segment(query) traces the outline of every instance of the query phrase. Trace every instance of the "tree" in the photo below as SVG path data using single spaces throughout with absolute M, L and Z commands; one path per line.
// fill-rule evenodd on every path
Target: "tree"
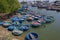
M 20 5 L 18 1 L 19 0 L 0 0 L 0 13 L 10 13 L 14 11 L 19 9 Z

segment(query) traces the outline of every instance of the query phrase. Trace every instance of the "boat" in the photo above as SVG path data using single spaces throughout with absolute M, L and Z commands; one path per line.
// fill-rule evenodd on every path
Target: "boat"
M 41 18 L 37 21 L 40 23 L 44 22 L 43 21 L 43 18 Z
M 23 31 L 16 29 L 18 30 L 13 30 L 12 33 L 14 36 L 18 36 L 22 34 L 23 32 Z
M 15 28 L 16 27 L 12 25 L 8 27 L 9 32 L 10 31 L 13 31 Z
M 30 33 L 29 32 L 25 38 L 27 40 L 38 40 L 38 34 L 33 32 Z
M 8 28 L 8 26 L 12 25 L 11 22 L 5 21 L 3 24 L 4 29 L 5 28 Z
M 48 16 L 47 18 L 52 20 L 53 22 L 55 20 L 53 16 Z
M 19 20 L 18 16 L 14 16 L 11 20 L 12 20 L 12 22 L 16 21 L 20 21 Z
M 28 17 L 27 20 L 28 21 L 32 21 L 34 19 L 32 17 Z
M 34 27 L 38 27 L 42 25 L 36 21 L 34 22 L 32 22 L 31 26 Z
M 19 18 L 19 23 L 21 23 L 25 21 L 25 19 L 21 18 Z
M 38 17 L 34 17 L 34 20 L 38 20 L 40 18 Z
M 20 12 L 21 15 L 26 15 L 26 12 Z
M 51 23 L 53 20 L 51 18 L 45 17 L 44 16 L 44 21 L 45 19 L 46 23 Z
M 3 25 L 4 22 L 2 21 L 0 21 L 0 25 Z
M 16 26 L 20 25 L 19 21 L 16 21 L 12 22 L 12 25 Z
M 26 31 L 30 29 L 29 25 L 21 25 L 23 26 L 19 27 L 19 30 L 24 31 Z
M 20 18 L 27 19 L 28 17 L 29 16 L 25 15 L 22 17 Z

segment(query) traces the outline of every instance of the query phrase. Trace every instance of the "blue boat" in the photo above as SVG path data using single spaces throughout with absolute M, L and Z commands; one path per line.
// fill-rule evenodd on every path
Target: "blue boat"
M 26 19 L 29 17 L 26 15 L 25 15 L 21 18 Z
M 26 19 L 21 18 L 19 19 L 19 23 L 25 22 L 23 21 Z
M 36 33 L 31 32 L 33 33 L 28 33 L 25 39 L 28 40 L 34 40 L 32 39 L 37 40 L 38 40 L 38 34 Z
M 22 25 L 19 29 L 19 30 L 26 31 L 30 29 L 29 25 Z
M 14 21 L 19 21 L 19 18 L 16 16 L 15 16 L 11 19 L 14 23 Z
M 0 25 L 3 25 L 4 22 L 0 21 Z
M 19 21 L 15 21 L 11 23 L 13 24 L 12 25 L 16 26 L 20 25 L 16 23 Z
M 9 26 L 8 29 L 9 31 L 13 31 L 15 28 L 15 26 Z
M 38 20 L 40 18 L 38 17 L 34 17 L 34 20 Z
M 47 23 L 51 23 L 53 20 L 50 18 L 44 17 L 44 19 L 46 22 Z

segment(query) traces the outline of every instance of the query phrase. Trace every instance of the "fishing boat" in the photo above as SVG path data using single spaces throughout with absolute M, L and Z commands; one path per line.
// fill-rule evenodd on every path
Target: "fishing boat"
M 19 20 L 18 16 L 14 16 L 11 20 L 12 20 L 12 22 L 16 21 L 20 21 Z
M 32 22 L 31 26 L 34 27 L 38 27 L 42 25 L 36 21 L 34 22 Z
M 19 30 L 24 31 L 26 31 L 30 29 L 29 25 L 22 25 L 19 29 Z
M 43 18 L 41 18 L 37 21 L 40 23 L 44 22 L 43 21 Z
M 22 34 L 23 32 L 24 31 L 17 30 L 13 30 L 12 33 L 14 36 L 18 36 Z
M 21 23 L 25 21 L 25 19 L 21 18 L 19 18 L 19 23 Z
M 4 22 L 2 21 L 0 21 L 0 25 L 3 25 Z
M 4 20 L 3 26 L 4 28 L 8 28 L 8 26 L 12 25 L 11 22 L 5 21 Z
M 32 17 L 28 17 L 27 20 L 28 21 L 32 21 L 34 19 Z
M 10 31 L 13 31 L 15 28 L 16 27 L 12 25 L 8 27 L 9 32 Z
M 30 32 L 32 33 L 28 33 L 25 39 L 28 40 L 38 40 L 38 34 L 36 33 Z
M 34 20 L 38 20 L 40 18 L 38 17 L 34 17 Z
M 45 23 L 50 23 L 54 20 L 53 19 L 48 17 L 44 17 L 44 20 L 47 22 Z

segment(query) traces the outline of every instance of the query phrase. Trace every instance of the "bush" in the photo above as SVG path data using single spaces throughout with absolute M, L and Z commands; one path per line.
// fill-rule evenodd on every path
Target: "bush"
M 19 0 L 0 0 L 0 13 L 10 13 L 14 11 L 19 9 L 20 5 L 18 1 Z

